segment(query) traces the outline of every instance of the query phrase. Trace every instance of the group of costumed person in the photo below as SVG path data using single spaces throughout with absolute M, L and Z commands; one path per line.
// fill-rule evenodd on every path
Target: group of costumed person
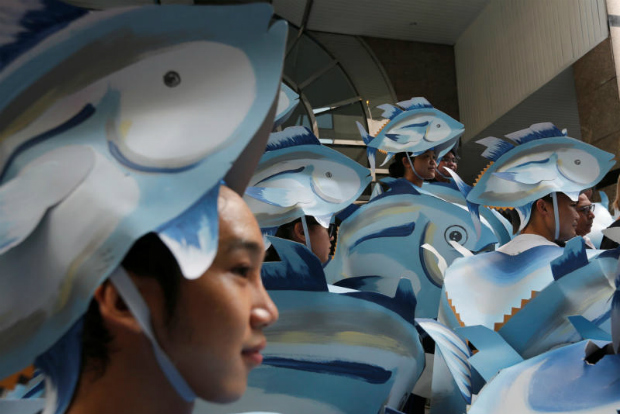
M 584 191 L 596 185 L 614 165 L 613 155 L 571 137 L 550 123 L 540 123 L 502 137 L 479 140 L 489 164 L 472 188 L 456 172 L 458 145 L 466 127 L 419 97 L 382 106 L 383 125 L 373 138 L 362 124 L 357 125 L 367 150 L 370 169 L 326 146 L 305 126 L 282 127 L 300 99 L 281 79 L 288 26 L 264 3 L 224 6 L 148 6 L 91 11 L 53 0 L 29 2 L 12 1 L 0 10 L 7 29 L 0 43 L 0 373 L 0 412 L 21 414 L 140 413 L 418 413 L 430 403 L 430 413 L 612 412 L 620 408 L 619 249 L 598 250 L 602 236 L 575 237 L 580 213 L 593 220 L 591 203 L 578 207 Z M 386 153 L 391 177 L 373 183 L 378 152 Z M 370 202 L 354 204 L 372 182 Z M 604 234 L 616 242 L 620 237 L 612 230 Z

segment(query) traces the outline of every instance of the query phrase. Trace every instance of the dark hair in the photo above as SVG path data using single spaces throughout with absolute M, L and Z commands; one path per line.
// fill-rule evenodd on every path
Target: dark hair
M 389 176 L 395 178 L 404 177 L 405 173 L 405 167 L 402 161 L 409 155 L 405 152 L 402 152 L 395 154 L 393 161 L 389 166 Z
M 513 234 L 517 233 L 521 223 L 521 221 L 516 209 L 510 209 L 508 214 L 510 218 L 511 223 L 513 227 Z M 531 207 L 530 214 L 530 219 L 534 213 L 536 209 L 536 204 L 538 200 L 542 200 L 551 203 L 553 199 L 550 193 L 534 201 Z
M 298 218 L 298 219 L 282 225 L 276 230 L 275 237 L 276 237 L 288 240 L 294 240 L 293 235 L 294 228 L 295 224 L 300 223 L 302 218 Z M 267 250 L 265 255 L 264 262 L 269 262 L 280 261 L 280 257 L 275 249 L 272 244 Z M 307 226 L 314 225 L 319 225 L 318 221 L 312 216 L 305 215 Z
M 182 273 L 173 255 L 155 233 L 149 233 L 136 241 L 126 255 L 121 264 L 124 269 L 137 277 L 147 277 L 156 279 L 163 291 L 167 325 L 171 326 L 174 320 L 175 312 L 178 300 L 178 295 Z M 82 337 L 82 358 L 81 371 L 93 370 L 97 376 L 103 375 L 109 362 L 109 354 L 114 351 L 109 347 L 113 337 L 104 325 L 96 300 L 92 298 L 85 316 Z

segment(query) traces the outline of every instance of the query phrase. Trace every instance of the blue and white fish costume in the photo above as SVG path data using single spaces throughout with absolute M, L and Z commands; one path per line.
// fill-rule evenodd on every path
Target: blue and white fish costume
M 153 343 L 159 364 L 181 397 L 190 402 L 196 396 L 153 339 L 145 303 L 119 264 L 137 238 L 154 231 L 170 249 L 187 279 L 199 278 L 210 265 L 218 248 L 217 198 L 222 179 L 236 192 L 242 194 L 269 136 L 276 109 L 287 29 L 285 21 L 272 21 L 272 7 L 263 3 L 229 7 L 153 6 L 91 11 L 50 0 L 28 2 L 12 1 L 2 7 L 3 34 L 0 50 L 0 253 L 0 379 L 33 363 L 36 358 L 54 385 L 49 393 L 47 412 L 63 413 L 70 401 L 79 370 L 81 319 L 97 286 L 110 277 Z M 73 354 L 73 359 L 54 365 L 55 356 Z
M 609 317 L 607 301 L 613 291 L 613 275 L 619 252 L 586 250 L 583 239 L 575 236 L 564 248 L 554 245 L 543 245 L 532 247 L 516 255 L 511 255 L 497 251 L 456 260 L 446 271 L 439 315 L 439 320 L 454 328 L 466 327 L 462 333 L 479 349 L 484 348 L 487 341 L 506 342 L 517 359 L 480 351 L 478 372 L 491 372 L 505 363 L 510 364 L 521 358 L 529 358 L 556 346 L 578 340 L 579 334 L 566 317 L 579 314 L 594 322 L 597 328 L 609 331 Z M 544 123 L 507 135 L 511 142 L 493 137 L 486 138 L 478 142 L 488 147 L 482 155 L 493 161 L 467 196 L 467 200 L 470 204 L 516 208 L 521 218 L 521 229 L 529 222 L 531 207 L 534 201 L 551 193 L 562 192 L 576 201 L 580 191 L 597 183 L 611 169 L 613 155 L 580 141 L 570 138 L 550 123 Z M 496 355 L 486 359 L 483 355 Z

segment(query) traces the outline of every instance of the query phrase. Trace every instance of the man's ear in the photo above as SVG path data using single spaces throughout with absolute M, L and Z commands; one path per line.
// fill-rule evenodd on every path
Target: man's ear
M 401 161 L 406 170 L 408 169 L 411 170 L 411 166 L 407 158 L 407 156 L 406 156 L 402 158 Z
M 297 222 L 293 227 L 293 236 L 295 240 L 295 241 L 300 242 L 305 244 L 306 240 L 302 222 Z
M 535 203 L 535 208 L 537 212 L 543 215 L 548 215 L 549 213 L 549 211 L 547 203 L 542 199 L 538 199 Z
M 118 327 L 123 329 L 127 329 L 135 333 L 140 333 L 141 329 L 137 321 L 118 292 L 115 286 L 108 279 L 104 283 L 97 288 L 94 294 L 94 298 L 99 307 L 99 311 L 104 322 L 108 328 L 114 329 Z

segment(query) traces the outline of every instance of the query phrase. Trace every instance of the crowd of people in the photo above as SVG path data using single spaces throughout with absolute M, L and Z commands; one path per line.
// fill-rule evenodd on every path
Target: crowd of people
M 0 192 L 0 377 L 8 376 L 33 363 L 46 376 L 46 414 L 149 413 L 191 413 L 196 398 L 219 403 L 235 401 L 245 393 L 250 371 L 261 364 L 266 343 L 265 330 L 277 321 L 280 313 L 260 280 L 262 263 L 282 261 L 273 247 L 266 247 L 267 235 L 242 197 L 269 139 L 280 83 L 287 27 L 271 22 L 271 8 L 265 3 L 228 8 L 215 7 L 209 17 L 217 30 L 183 38 L 184 28 L 174 24 L 162 35 L 131 27 L 145 38 L 117 66 L 138 70 L 134 63 L 152 54 L 161 59 L 146 63 L 161 66 L 164 92 L 186 92 L 182 101 L 202 99 L 192 92 L 197 84 L 185 85 L 195 75 L 209 84 L 229 81 L 228 88 L 258 84 L 256 96 L 248 96 L 236 128 L 222 128 L 202 141 L 219 143 L 203 146 L 183 141 L 191 149 L 180 148 L 179 140 L 185 129 L 148 128 L 149 139 L 132 136 L 132 121 L 122 118 L 120 101 L 127 95 L 133 99 L 148 90 L 110 77 L 107 94 L 90 85 L 74 95 L 74 85 L 31 106 L 49 111 L 31 111 L 18 101 L 29 96 L 20 85 L 42 87 L 35 68 L 45 61 L 61 72 L 52 43 L 41 43 L 35 51 L 0 67 L 7 74 L 22 71 L 33 78 L 11 84 L 16 97 L 0 96 L 0 108 L 17 121 L 2 125 Z M 484 176 L 506 181 L 506 196 L 497 198 L 497 184 L 467 186 L 458 176 L 459 157 L 456 143 L 462 131 L 453 125 L 453 133 L 437 140 L 437 145 L 396 153 L 388 170 L 392 179 L 383 198 L 403 193 L 403 184 L 432 194 L 429 183 L 447 184 L 462 196 L 462 206 L 471 210 L 472 227 L 481 226 L 480 205 L 512 210 L 513 239 L 495 249 L 507 262 L 538 246 L 554 247 L 554 259 L 564 254 L 561 248 L 579 236 L 590 251 L 619 247 L 611 237 L 592 237 L 593 225 L 601 207 L 593 202 L 593 186 L 612 168 L 605 155 L 571 159 L 571 164 L 557 164 L 557 154 L 542 161 L 535 150 L 513 171 L 487 171 Z M 284 163 L 268 177 L 259 177 L 248 194 L 261 202 L 271 193 L 270 215 L 286 214 L 290 220 L 271 229 L 273 236 L 306 245 L 324 267 L 329 264 L 338 224 L 353 213 L 334 219 L 344 208 L 338 178 L 358 184 L 348 197 L 359 195 L 370 178 L 347 172 L 339 175 L 326 159 L 315 158 L 300 168 Z M 227 78 L 221 68 L 197 74 L 172 71 L 168 66 L 192 55 L 178 57 L 199 42 L 222 42 L 212 53 L 227 59 L 244 49 L 249 57 L 229 62 L 240 67 L 258 51 L 275 57 L 271 65 L 255 64 L 255 69 Z M 68 32 L 76 42 L 103 36 L 102 26 L 128 32 L 121 12 L 104 13 L 91 20 L 71 5 L 55 14 L 70 19 L 44 33 L 62 42 Z M 378 229 L 350 244 L 358 246 L 368 241 L 395 237 L 404 239 L 439 224 L 420 220 Z M 559 152 L 572 147 L 574 141 L 547 125 L 544 135 L 532 126 L 532 140 L 515 140 L 514 151 L 551 139 Z M 170 102 L 155 93 L 131 116 L 136 124 L 150 114 L 155 119 L 180 100 Z M 314 201 L 307 195 L 292 203 L 292 194 L 305 192 L 339 209 L 316 217 L 306 212 Z M 440 237 L 461 254 L 467 235 L 459 224 L 442 233 Z M 389 109 L 391 119 L 432 106 L 416 98 Z M 204 133 L 203 114 L 189 106 L 181 108 L 198 119 L 185 119 L 191 134 Z M 433 265 L 451 282 L 464 276 L 439 257 Z M 80 70 L 87 72 L 90 55 L 70 54 L 81 48 L 69 43 L 66 61 L 81 61 Z M 620 178 L 612 207 L 615 221 L 606 225 L 620 228 Z M 554 176 L 540 184 L 533 175 L 547 177 L 559 168 L 577 184 L 564 186 L 562 178 Z M 82 96 L 98 101 L 84 105 L 86 113 L 66 120 Z M 195 13 L 194 8 L 174 8 L 181 22 Z M 583 161 L 598 165 L 597 177 L 578 167 Z M 457 311 L 450 318 L 465 326 L 466 313 Z M 232 97 L 226 113 L 237 113 L 238 96 Z M 302 134 L 301 143 L 316 147 L 318 140 Z M 287 174 L 308 174 L 307 181 L 282 178 Z M 426 278 L 427 269 L 399 269 Z M 220 107 L 222 97 L 215 92 L 210 108 Z M 170 22 L 170 15 L 154 15 L 146 17 Z M 421 247 L 410 255 L 432 255 Z M 114 45 L 100 53 L 117 53 Z M 423 240 L 432 250 L 433 236 Z M 198 26 L 205 15 L 192 17 Z M 262 19 L 264 26 L 245 24 Z M 460 307 L 456 300 L 444 309 Z M 177 55 L 164 55 L 178 46 Z M 131 71 L 126 79 L 141 78 Z M 452 295 L 446 288 L 441 298 Z M 370 374 L 386 375 L 378 369 Z M 19 46 L 30 50 L 30 43 Z

